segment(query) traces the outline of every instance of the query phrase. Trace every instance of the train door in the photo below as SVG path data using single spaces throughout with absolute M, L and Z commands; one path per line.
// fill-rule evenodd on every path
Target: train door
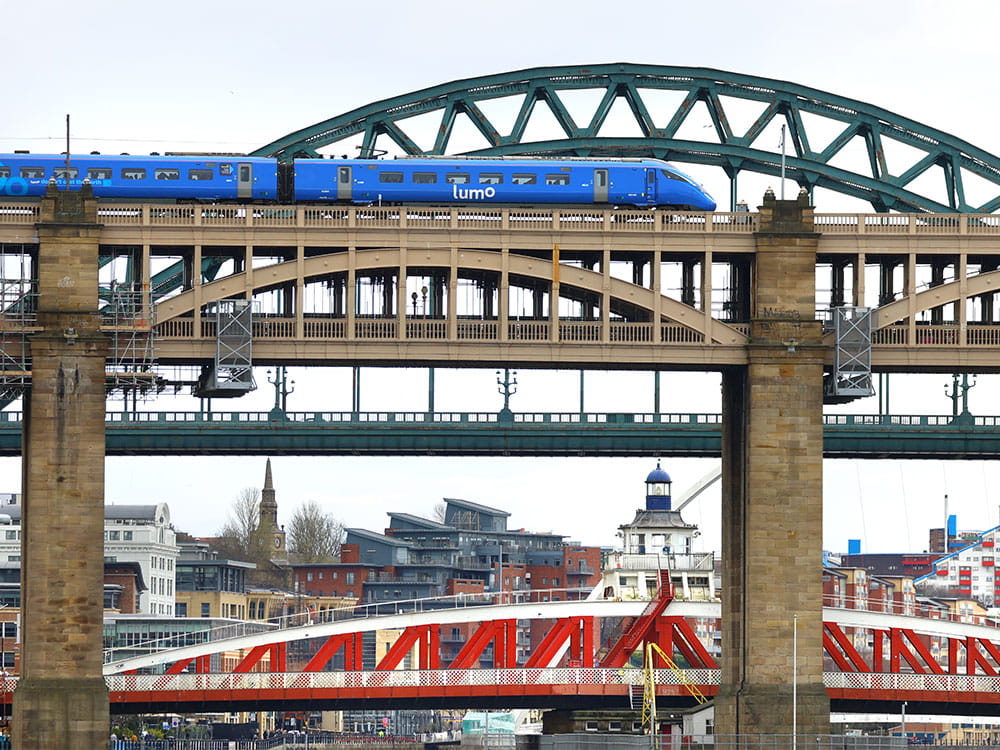
M 253 184 L 252 163 L 238 163 L 237 168 L 237 197 L 240 199 L 249 199 L 253 197 Z
M 352 200 L 352 166 L 338 166 L 337 189 L 337 200 Z
M 594 203 L 607 203 L 609 194 L 608 181 L 608 169 L 594 169 Z
M 645 191 L 647 204 L 656 204 L 658 195 L 657 197 L 656 169 L 646 169 L 646 187 Z

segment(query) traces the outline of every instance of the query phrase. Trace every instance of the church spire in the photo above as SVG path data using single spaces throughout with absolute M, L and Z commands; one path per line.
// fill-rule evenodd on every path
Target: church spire
M 277 516 L 277 506 L 272 476 L 272 472 L 270 459 L 268 458 L 266 464 L 264 486 L 262 490 L 259 511 L 259 527 L 263 530 L 274 530 L 278 529 Z

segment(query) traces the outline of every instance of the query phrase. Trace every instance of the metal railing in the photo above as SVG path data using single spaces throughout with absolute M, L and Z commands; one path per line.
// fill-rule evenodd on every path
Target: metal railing
M 198 644 L 260 633 L 262 627 L 275 631 L 325 622 L 360 620 L 381 615 L 402 614 L 501 604 L 505 605 L 540 602 L 542 596 L 559 596 L 566 600 L 585 597 L 593 590 L 584 586 L 563 588 L 478 592 L 441 596 L 358 603 L 319 611 L 294 613 L 264 622 L 254 621 L 233 621 L 219 627 L 184 633 L 104 650 L 104 664 L 122 660 L 117 652 L 128 652 L 130 656 L 139 651 L 149 653 L 192 645 L 192 638 Z

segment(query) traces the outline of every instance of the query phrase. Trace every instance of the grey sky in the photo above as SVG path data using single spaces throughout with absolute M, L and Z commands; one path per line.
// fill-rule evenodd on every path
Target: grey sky
M 0 83 L 0 152 L 24 147 L 37 152 L 61 151 L 65 113 L 73 114 L 74 151 L 131 152 L 174 150 L 247 151 L 303 127 L 370 102 L 453 80 L 536 66 L 628 62 L 709 67 L 782 79 L 864 101 L 943 130 L 998 153 L 995 29 L 1000 25 L 1000 6 L 991 2 L 910 0 L 748 3 L 718 0 L 712 4 L 568 2 L 384 2 L 372 6 L 323 2 L 171 2 L 169 6 L 108 0 L 88 2 L 0 0 L 7 74 Z M 387 509 L 427 513 L 444 494 L 508 508 L 512 526 L 559 531 L 589 544 L 612 544 L 614 531 L 642 500 L 642 481 L 654 460 L 278 458 L 273 462 L 279 503 L 285 517 L 300 500 L 319 500 L 349 525 L 382 529 Z M 844 549 L 848 537 L 863 537 L 867 550 L 924 549 L 927 526 L 940 521 L 942 495 L 948 491 L 962 528 L 996 524 L 1000 474 L 994 463 L 885 462 L 827 462 L 826 547 Z M 264 458 L 240 459 L 108 459 L 108 500 L 122 502 L 167 500 L 178 526 L 198 534 L 215 532 L 240 488 L 262 482 Z M 649 375 L 619 376 L 588 374 L 588 410 L 649 410 L 653 404 Z M 424 408 L 424 374 L 365 371 L 363 408 Z M 522 373 L 515 409 L 577 408 L 575 374 Z M 493 372 L 462 377 L 439 375 L 438 409 L 498 409 Z M 346 373 L 293 373 L 299 382 L 293 408 L 344 408 L 350 401 Z M 665 378 L 663 411 L 718 410 L 716 375 Z M 942 376 L 894 387 L 893 408 L 899 412 L 947 413 Z M 706 549 L 718 545 L 718 493 L 692 506 L 689 519 L 704 524 Z M 665 460 L 678 490 L 702 476 L 714 461 Z M 994 378 L 982 378 L 971 398 L 974 412 L 1000 414 Z M 16 490 L 19 483 L 18 461 L 0 460 L 0 490 Z M 740 196 L 754 206 L 771 178 L 746 179 Z M 262 391 L 231 408 L 269 408 L 272 395 L 260 372 Z M 194 399 L 164 402 L 162 408 L 197 408 Z M 875 402 L 846 406 L 843 411 L 873 411 Z M 832 196 L 817 210 L 842 210 Z

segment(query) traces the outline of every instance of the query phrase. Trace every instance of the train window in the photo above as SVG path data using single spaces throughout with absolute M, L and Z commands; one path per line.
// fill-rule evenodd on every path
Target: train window
M 7 167 L 0 166 L 0 178 L 9 178 L 11 175 L 11 168 Z
M 124 180 L 142 180 L 146 178 L 146 170 L 143 168 L 126 168 L 121 170 L 121 178 Z
M 379 179 L 380 183 L 403 183 L 403 174 L 400 172 L 381 172 L 379 175 Z
M 669 179 L 683 182 L 688 183 L 689 181 L 680 175 L 667 170 L 661 169 L 662 174 Z
M 58 167 L 53 170 L 54 176 L 57 179 L 66 179 L 67 169 L 66 167 Z M 69 173 L 69 179 L 77 179 L 79 176 L 79 172 L 78 168 L 70 167 L 68 171 Z
M 232 176 L 232 164 L 224 163 L 219 165 L 219 172 L 221 176 Z
M 419 172 L 415 172 L 413 175 L 413 182 L 416 184 L 435 184 L 437 181 L 437 176 L 435 173 Z
M 569 173 L 552 173 L 550 174 L 546 174 L 545 179 L 545 185 L 569 185 L 570 181 Z
M 154 170 L 155 180 L 180 180 L 180 169 L 173 169 L 162 168 Z
M 210 180 L 214 179 L 214 172 L 210 169 L 188 169 L 188 180 L 201 181 Z
M 479 184 L 503 184 L 503 178 L 500 173 L 481 173 L 479 176 Z
M 45 170 L 41 167 L 20 167 L 20 177 L 26 179 L 43 179 Z
M 466 173 L 446 173 L 446 182 L 450 184 L 469 184 L 470 180 L 470 175 Z
M 87 173 L 87 178 L 91 180 L 99 180 L 112 179 L 112 169 L 108 168 L 88 168 Z
M 512 177 L 512 183 L 520 185 L 533 184 L 537 184 L 537 175 L 533 174 L 528 174 L 514 174 Z

